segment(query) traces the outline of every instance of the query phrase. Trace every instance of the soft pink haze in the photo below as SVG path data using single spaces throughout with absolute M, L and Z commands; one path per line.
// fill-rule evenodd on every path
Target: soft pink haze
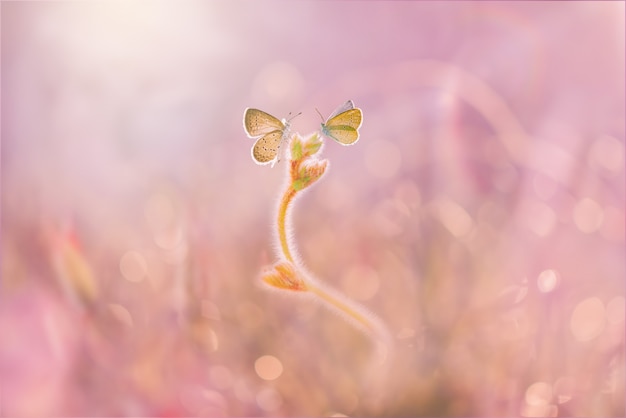
M 407 1 L 148 1 L 1 2 L 1 167 L 2 275 L 0 291 L 0 416 L 624 416 L 625 252 L 625 8 L 623 2 Z M 288 157 L 272 167 L 255 165 L 242 123 L 244 108 L 256 107 L 280 118 L 303 112 L 291 121 L 291 130 L 305 137 L 321 128 L 317 110 L 326 117 L 349 98 L 364 112 L 359 142 L 347 147 L 326 138 L 320 157 L 329 161 L 324 175 L 294 203 L 290 234 L 298 258 L 322 286 L 359 305 L 388 335 L 388 351 L 382 361 L 374 352 L 373 337 L 313 299 L 267 288 L 260 279 L 263 269 L 277 262 L 276 211 L 287 180 Z

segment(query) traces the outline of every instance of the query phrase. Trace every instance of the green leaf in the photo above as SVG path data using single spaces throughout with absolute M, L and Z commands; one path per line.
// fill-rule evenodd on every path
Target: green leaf
M 293 189 L 296 191 L 298 191 L 304 189 L 309 183 L 310 179 L 308 178 L 302 178 L 295 180 L 292 184 Z
M 301 159 L 303 154 L 301 141 L 296 139 L 297 140 L 292 141 L 291 154 L 292 160 L 297 160 Z
M 313 155 L 317 153 L 320 149 L 323 143 L 319 135 L 320 134 L 315 133 L 306 141 L 305 146 L 306 154 L 309 155 Z
M 306 144 L 306 151 L 308 155 L 313 155 L 317 153 L 320 149 L 322 145 L 322 142 L 318 142 L 310 143 L 310 142 Z

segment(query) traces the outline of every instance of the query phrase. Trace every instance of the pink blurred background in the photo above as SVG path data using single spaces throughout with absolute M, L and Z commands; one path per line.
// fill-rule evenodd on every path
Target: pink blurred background
M 624 416 L 625 214 L 624 131 L 624 2 L 299 2 L 265 1 L 129 2 L 2 2 L 2 277 L 0 297 L 0 416 L 347 416 Z M 322 154 L 331 164 L 323 180 L 296 202 L 293 236 L 306 265 L 319 279 L 375 313 L 391 334 L 394 346 L 383 366 L 372 364 L 372 340 L 317 303 L 264 289 L 257 278 L 262 267 L 274 261 L 273 221 L 285 174 L 284 162 L 273 168 L 254 165 L 241 121 L 245 107 L 256 107 L 279 117 L 302 111 L 292 129 L 305 135 L 319 129 L 320 117 L 351 98 L 365 113 L 360 142 L 347 148 L 328 140 Z

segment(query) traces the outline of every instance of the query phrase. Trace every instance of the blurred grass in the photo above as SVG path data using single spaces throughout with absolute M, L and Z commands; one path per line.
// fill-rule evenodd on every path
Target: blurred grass
M 2 415 L 218 416 L 324 416 L 624 416 L 624 115 L 623 62 L 614 63 L 624 20 L 607 20 L 615 10 L 585 2 L 559 6 L 552 4 L 405 3 L 388 6 L 374 2 L 268 7 L 240 8 L 218 2 L 173 10 L 156 8 L 143 18 L 139 4 L 117 15 L 119 4 L 91 17 L 89 5 L 2 5 L 3 40 L 2 265 L 0 304 Z M 325 114 L 345 99 L 353 99 L 365 115 L 359 143 L 349 149 L 326 143 L 322 156 L 331 162 L 324 178 L 294 205 L 294 239 L 306 267 L 325 283 L 372 310 L 391 331 L 395 348 L 384 367 L 373 366 L 370 339 L 311 300 L 267 292 L 260 283 L 261 268 L 275 261 L 271 234 L 284 166 L 258 167 L 251 160 L 240 118 L 245 106 L 258 106 L 272 112 L 306 109 L 293 130 L 318 129 L 314 106 Z M 316 62 L 332 62 L 326 52 L 347 36 L 355 46 L 332 72 Z M 309 33 L 296 22 L 322 17 L 343 25 Z M 289 26 L 279 34 L 267 30 L 262 16 L 269 14 Z M 255 363 L 264 356 L 274 357 L 283 368 L 262 372 Z M 356 5 L 373 26 L 366 30 L 353 18 Z M 226 28 L 225 23 L 235 16 L 250 27 Z M 231 35 L 222 48 L 214 43 L 223 32 Z M 291 55 L 275 55 L 286 42 Z M 322 46 L 304 51 L 314 37 Z

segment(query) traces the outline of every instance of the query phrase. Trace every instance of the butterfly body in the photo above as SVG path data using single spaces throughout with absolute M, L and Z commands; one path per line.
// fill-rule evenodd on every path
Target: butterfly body
M 290 122 L 284 119 L 281 120 L 261 110 L 252 108 L 247 108 L 244 112 L 244 129 L 249 137 L 257 139 L 251 150 L 253 160 L 258 164 L 263 165 L 270 164 L 273 166 L 278 160 L 278 156 L 281 145 L 290 135 Z
M 359 138 L 358 130 L 362 123 L 362 112 L 360 108 L 355 108 L 352 100 L 349 100 L 331 114 L 326 121 L 321 124 L 321 130 L 322 134 L 330 138 L 343 145 L 351 145 L 357 142 Z

